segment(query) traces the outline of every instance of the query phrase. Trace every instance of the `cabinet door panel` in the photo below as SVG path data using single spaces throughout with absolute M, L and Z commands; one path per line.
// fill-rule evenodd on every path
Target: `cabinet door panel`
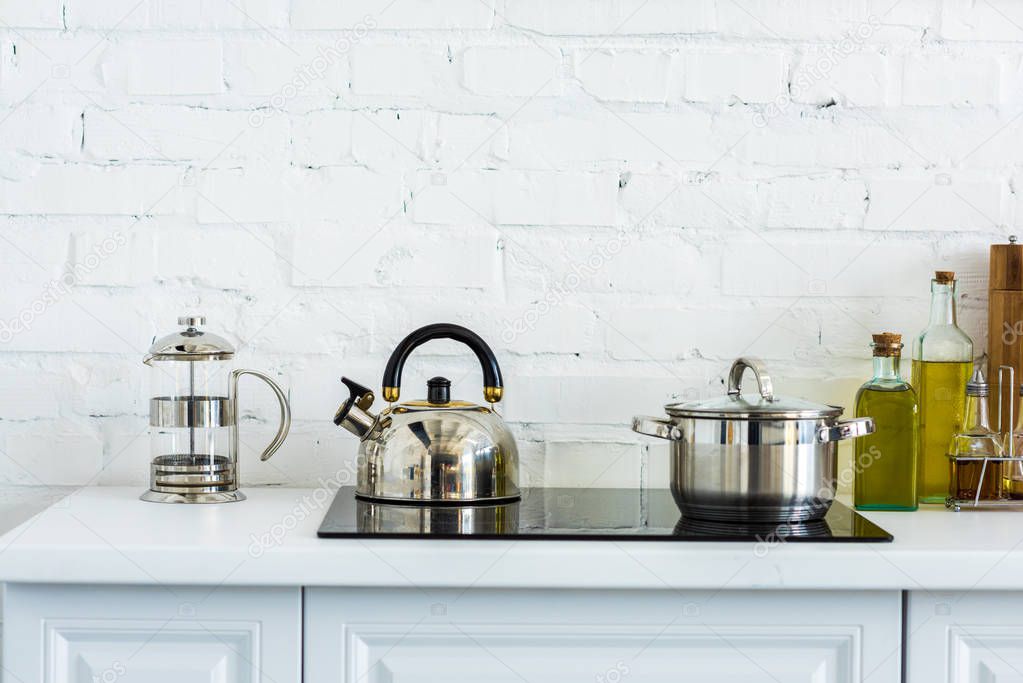
M 41 586 L 9 585 L 5 605 L 4 662 L 5 682 L 88 683 L 296 683 L 300 681 L 301 623 L 301 597 L 299 589 L 273 589 Z
M 338 589 L 306 589 L 306 681 L 320 683 L 425 683 L 431 681 L 491 681 L 647 683 L 687 680 L 711 680 L 727 683 L 812 681 L 816 683 L 861 681 L 895 683 L 899 678 L 900 594 L 758 593 L 571 591 L 428 591 L 403 590 L 350 592 Z
M 952 683 L 1023 683 L 1023 593 L 973 591 L 960 593 L 910 593 L 907 626 L 907 680 L 911 683 L 932 683 L 937 680 Z
M 255 622 L 200 624 L 172 627 L 155 620 L 139 621 L 113 627 L 108 619 L 64 619 L 43 622 L 44 654 L 44 680 L 56 683 L 119 681 L 123 683 L 168 683 L 182 681 L 202 681 L 212 683 L 256 683 L 259 679 L 258 667 L 253 662 L 259 662 L 258 641 L 259 624 Z

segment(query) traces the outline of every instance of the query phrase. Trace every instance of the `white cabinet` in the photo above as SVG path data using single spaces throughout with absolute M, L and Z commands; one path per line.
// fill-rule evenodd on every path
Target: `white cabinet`
M 547 683 L 664 683 L 682 681 L 793 683 L 897 683 L 901 664 L 901 594 L 897 592 L 761 591 L 657 591 L 305 588 L 278 588 L 69 586 L 13 584 L 6 588 L 3 683 L 336 683 L 514 682 Z
M 999 683 L 1023 681 L 1023 592 L 985 592 L 931 593 L 913 591 L 909 595 L 907 626 L 908 683 Z
M 884 683 L 899 682 L 901 661 L 901 596 L 900 592 L 606 591 L 531 591 L 308 588 L 305 607 L 305 676 L 308 683 L 360 683 L 509 682 L 662 683 L 681 681 L 817 683 L 865 681 Z
M 300 683 L 301 677 L 301 588 L 152 587 L 48 586 L 17 584 L 6 586 L 3 643 L 4 683 Z

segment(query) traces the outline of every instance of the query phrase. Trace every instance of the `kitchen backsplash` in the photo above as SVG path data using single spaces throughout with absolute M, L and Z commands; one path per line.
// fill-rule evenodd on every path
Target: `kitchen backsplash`
M 936 267 L 959 272 L 963 328 L 985 348 L 987 246 L 1013 232 L 1020 199 L 1023 9 L 1012 1 L 778 0 L 438 0 L 177 2 L 170 0 L 49 0 L 6 4 L 0 11 L 0 288 L 0 483 L 147 485 L 149 459 L 144 354 L 153 336 L 173 332 L 178 314 L 196 312 L 239 347 L 238 365 L 269 369 L 291 392 L 295 420 L 291 438 L 266 466 L 253 461 L 277 425 L 270 392 L 248 390 L 242 482 L 317 486 L 351 482 L 356 441 L 330 421 L 344 395 L 340 374 L 377 382 L 391 348 L 414 327 L 443 320 L 467 325 L 488 340 L 500 358 L 506 381 L 505 414 L 519 438 L 524 482 L 580 486 L 667 485 L 668 448 L 630 432 L 629 419 L 675 399 L 720 394 L 724 372 L 740 353 L 764 357 L 780 393 L 846 405 L 870 371 L 870 333 L 892 329 L 909 340 L 925 326 L 931 274 Z M 412 357 L 405 378 L 406 396 L 421 395 L 431 374 L 451 377 L 454 397 L 481 401 L 479 366 L 460 346 L 438 341 Z

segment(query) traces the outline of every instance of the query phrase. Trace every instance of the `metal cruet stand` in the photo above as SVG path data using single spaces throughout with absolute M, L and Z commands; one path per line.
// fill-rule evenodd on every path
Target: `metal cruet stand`
M 1003 375 L 1007 370 L 1010 385 L 1013 389 L 1009 394 L 1008 429 L 1007 436 L 1008 446 L 1006 456 L 973 456 L 949 455 L 952 474 L 950 481 L 950 493 L 945 502 L 946 507 L 958 513 L 964 508 L 971 509 L 1004 508 L 1023 508 L 1023 500 L 1017 500 L 1005 497 L 993 500 L 982 500 L 981 495 L 986 476 L 990 467 L 997 467 L 996 477 L 1006 478 L 1006 469 L 1014 464 L 1023 464 L 1023 458 L 1016 458 L 1013 429 L 1016 422 L 1015 405 L 1015 371 L 1011 366 L 1001 365 L 998 369 L 998 434 L 1003 435 L 1002 415 Z M 977 481 L 976 494 L 973 498 L 958 498 L 954 495 L 958 487 L 957 475 L 960 463 L 983 462 Z

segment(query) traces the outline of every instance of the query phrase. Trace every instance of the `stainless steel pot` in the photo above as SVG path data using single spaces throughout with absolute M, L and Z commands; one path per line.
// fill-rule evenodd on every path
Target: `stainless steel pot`
M 774 396 L 772 382 L 761 361 L 742 357 L 733 363 L 729 374 L 727 396 L 705 401 L 666 405 L 667 418 L 640 416 L 633 419 L 633 431 L 672 441 L 671 491 L 684 517 L 703 520 L 747 522 L 800 522 L 821 519 L 827 512 L 835 496 L 837 471 L 837 441 L 873 433 L 875 425 L 870 417 L 841 421 L 842 408 L 796 399 L 785 399 Z M 758 382 L 759 395 L 750 401 L 741 393 L 741 379 L 746 368 L 752 370 Z

